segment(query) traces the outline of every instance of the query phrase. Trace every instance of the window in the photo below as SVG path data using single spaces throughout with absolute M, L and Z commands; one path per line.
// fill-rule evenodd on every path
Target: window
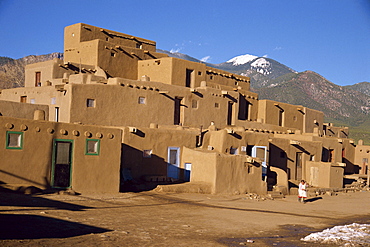
M 55 107 L 55 122 L 59 122 L 59 107 Z
M 141 104 L 146 104 L 146 98 L 144 97 L 139 97 L 138 99 L 138 103 Z
M 254 172 L 253 165 L 246 163 L 245 164 L 245 165 L 247 169 L 247 173 L 249 174 L 253 174 Z
M 151 158 L 152 150 L 143 150 L 143 157 L 146 158 Z
M 239 154 L 238 153 L 238 148 L 235 148 L 231 147 L 230 150 L 230 154 L 235 155 Z
M 52 105 L 56 104 L 56 97 L 52 97 L 51 99 L 51 103 Z
M 115 57 L 117 55 L 113 52 L 111 52 L 111 57 Z
M 9 149 L 22 149 L 23 147 L 23 132 L 7 131 L 6 134 L 6 148 Z
M 140 43 L 136 43 L 136 48 L 142 49 L 142 44 Z
M 41 86 L 41 72 L 35 72 L 35 87 L 37 87 Z
M 202 72 L 200 71 L 198 71 L 198 75 L 201 76 L 202 74 Z
M 27 101 L 27 96 L 21 96 L 20 99 L 21 104 L 22 103 L 26 103 Z
M 247 145 L 246 152 L 247 155 L 252 156 L 252 150 L 254 146 L 252 145 Z
M 87 107 L 95 107 L 95 99 L 87 99 L 86 103 Z
M 100 149 L 100 140 L 96 139 L 86 139 L 86 149 L 85 154 L 88 155 L 99 155 Z
M 196 100 L 192 100 L 192 108 L 198 108 L 198 101 Z
M 35 104 L 35 99 L 30 99 L 30 104 Z
M 219 103 L 215 103 L 215 108 L 219 108 Z
M 278 121 L 278 125 L 280 126 L 284 126 L 284 110 L 280 109 L 279 110 Z

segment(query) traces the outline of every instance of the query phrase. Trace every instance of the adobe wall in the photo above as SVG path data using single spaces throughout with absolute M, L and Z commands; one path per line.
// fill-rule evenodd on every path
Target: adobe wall
M 331 138 L 325 137 L 327 138 L 316 138 L 314 139 L 319 140 L 323 143 L 322 144 L 323 149 L 329 150 L 333 150 L 332 160 L 329 160 L 330 157 L 325 157 L 325 155 L 324 154 L 321 161 L 326 162 L 331 162 L 335 163 L 338 162 L 342 162 L 342 142 L 336 138 Z
M 40 111 L 40 113 L 36 113 L 36 115 L 40 116 L 41 117 L 37 119 L 39 120 L 48 120 L 49 118 L 49 106 L 47 105 L 33 104 L 28 104 L 17 102 L 15 102 L 0 100 L 0 116 L 12 117 L 17 118 L 34 119 L 35 116 L 35 111 Z
M 361 139 L 358 144 L 355 148 L 355 157 L 354 161 L 355 165 L 357 165 L 359 169 L 359 174 L 367 174 L 370 172 L 366 170 L 369 168 L 370 154 L 370 146 L 366 145 L 363 145 L 363 141 Z
M 183 155 L 184 146 L 195 149 L 197 141 L 196 136 L 199 135 L 199 130 L 182 130 L 182 127 L 176 128 L 158 128 L 155 126 L 152 128 L 148 128 L 138 127 L 136 133 L 131 132 L 129 127 L 123 127 L 122 152 L 122 168 L 129 170 L 133 178 L 139 181 L 147 176 L 167 176 L 168 150 L 169 147 L 178 147 L 180 151 L 179 157 L 184 157 Z M 184 172 L 184 163 L 185 161 L 180 158 L 179 174 L 179 178 L 183 180 Z M 151 157 L 144 157 L 143 150 L 151 150 Z
M 216 192 L 215 183 L 216 185 L 216 176 L 218 172 L 216 169 L 217 159 L 218 152 L 203 150 L 201 150 L 184 147 L 182 155 L 183 162 L 192 164 L 190 178 L 190 182 L 204 182 L 211 185 L 211 190 L 214 195 Z
M 181 125 L 195 127 L 208 127 L 212 121 L 220 128 L 227 126 L 228 103 L 231 99 L 223 96 L 219 90 L 208 88 L 203 89 L 199 88 L 196 93 L 192 93 L 188 88 L 180 87 L 156 82 L 134 81 L 116 78 L 108 81 L 108 85 L 99 84 L 87 85 L 68 84 L 66 95 L 73 94 L 71 105 L 70 121 L 89 124 L 102 125 L 147 127 L 152 123 L 156 123 L 160 125 L 174 125 L 175 98 L 181 98 L 181 103 L 179 113 L 179 117 Z M 95 107 L 88 108 L 86 105 L 86 99 L 95 99 L 96 103 Z M 238 105 L 234 104 L 232 117 L 234 122 L 236 121 L 238 112 Z M 237 99 L 238 93 L 230 91 L 230 95 Z M 145 98 L 143 104 L 139 104 L 139 97 Z M 69 88 L 73 90 L 68 92 Z
M 230 90 L 239 89 L 246 91 L 249 91 L 250 86 L 249 77 L 232 74 L 232 73 L 208 67 L 204 64 L 171 57 L 163 57 L 163 58 L 140 61 L 138 63 L 138 80 L 143 76 L 148 76 L 151 80 L 163 82 L 163 83 L 193 88 L 200 87 L 202 81 L 219 85 L 219 90 L 224 86 L 230 87 Z M 189 85 L 186 85 L 187 75 L 188 70 L 189 81 Z
M 157 53 L 156 50 L 156 46 L 155 42 L 121 33 L 108 30 L 80 23 L 65 28 L 64 61 L 79 64 L 85 64 L 98 66 L 106 71 L 108 77 L 121 77 L 129 79 L 137 79 L 137 71 L 138 61 L 141 60 L 151 59 L 161 57 L 167 57 L 167 54 Z
M 226 155 L 213 151 L 185 149 L 183 154 L 185 162 L 193 164 L 192 166 L 190 182 L 205 182 L 212 185 L 212 194 L 239 194 L 248 192 L 253 193 L 265 194 L 267 190 L 266 183 L 262 179 L 262 173 L 261 166 L 259 166 L 246 162 L 246 155 Z
M 341 162 L 346 164 L 346 166 L 344 172 L 348 174 L 349 173 L 354 173 L 358 174 L 361 166 L 359 165 L 361 164 L 356 164 L 356 147 L 354 144 L 352 139 L 348 139 L 344 138 L 343 139 L 339 139 L 339 141 L 342 141 L 342 160 Z
M 63 77 L 68 78 L 69 75 L 74 74 L 74 71 L 62 67 L 64 64 L 62 60 L 55 58 L 55 59 L 48 61 L 31 64 L 26 65 L 25 70 L 25 87 L 36 87 L 36 72 L 40 72 L 41 78 L 40 77 L 41 86 L 46 86 L 48 82 L 51 85 L 55 85 L 58 80 L 54 79 L 62 79 Z
M 97 27 L 82 23 L 78 23 L 65 27 L 64 32 L 64 46 L 65 50 L 78 48 L 79 43 L 98 39 L 101 40 L 108 41 L 113 44 L 133 48 L 138 48 L 137 44 L 141 45 L 141 49 L 156 52 L 156 42 L 126 34 L 98 27 Z
M 258 118 L 264 120 L 261 122 L 277 125 L 281 122 L 281 126 L 298 129 L 303 133 L 314 133 L 316 128 L 317 135 L 323 135 L 323 122 L 324 116 L 323 112 L 318 111 L 301 106 L 293 105 L 288 104 L 269 100 L 259 100 L 258 109 Z M 280 121 L 280 111 L 283 111 L 282 119 Z
M 117 129 L 92 126 L 88 126 L 22 119 L 6 117 L 0 117 L 0 143 L 5 144 L 0 150 L 0 156 L 7 159 L 0 159 L 0 181 L 11 184 L 20 184 L 33 185 L 42 188 L 47 188 L 51 186 L 53 147 L 53 140 L 71 140 L 73 143 L 72 162 L 72 176 L 71 188 L 78 192 L 119 192 L 119 181 L 121 145 L 121 131 Z M 23 133 L 22 149 L 10 149 L 6 148 L 6 135 L 7 131 Z M 100 151 L 99 155 L 86 155 L 86 139 L 96 139 L 100 141 Z
M 199 87 L 201 82 L 201 81 L 205 81 L 205 72 L 206 68 L 205 64 L 198 63 L 180 59 L 171 57 L 163 58 L 153 60 L 138 61 L 138 79 L 145 75 L 149 76 L 151 80 L 174 85 L 185 87 L 186 85 L 186 73 L 187 69 L 193 71 L 191 75 L 191 82 L 189 86 L 191 88 Z
M 235 130 L 234 133 L 228 133 L 227 129 L 216 131 L 210 131 L 205 134 L 205 139 L 203 144 L 203 148 L 208 149 L 214 150 L 221 153 L 226 153 L 230 154 L 231 149 L 237 149 L 236 153 L 246 155 L 247 153 L 246 148 L 248 145 L 253 146 L 264 146 L 268 147 L 269 143 L 269 138 L 270 138 L 269 134 L 247 131 L 241 131 Z
M 59 110 L 59 122 L 70 122 L 70 100 L 71 95 L 69 89 L 72 85 L 62 85 L 65 90 L 58 90 L 58 85 L 56 86 L 28 87 L 26 88 L 15 88 L 1 91 L 3 92 L 0 95 L 0 99 L 5 101 L 20 102 L 20 98 L 23 96 L 26 96 L 26 103 L 31 103 L 32 100 L 34 104 L 45 105 L 49 105 L 49 112 L 46 114 L 50 117 L 46 120 L 55 121 L 56 119 L 56 108 L 60 109 Z
M 210 67 L 207 66 L 206 77 L 206 81 L 208 82 L 217 84 L 221 86 L 228 86 L 236 89 L 240 89 L 246 91 L 250 91 L 250 78 L 245 76 L 235 74 L 222 70 Z
M 341 127 L 333 126 L 333 124 L 331 123 L 325 123 L 323 127 L 323 134 L 326 136 L 331 137 L 344 138 L 348 138 L 349 132 L 349 128 L 347 127 Z
M 343 179 L 344 171 L 343 167 L 335 166 L 331 163 L 323 162 L 307 162 L 306 169 L 306 175 L 307 173 L 306 181 L 311 185 L 316 187 L 325 188 L 343 188 Z
M 220 154 L 222 155 L 218 156 L 216 170 L 217 171 L 215 189 L 215 193 L 219 194 L 251 193 L 264 194 L 267 190 L 267 186 L 266 182 L 262 181 L 262 166 L 251 164 L 246 161 L 246 156 L 240 155 L 233 156 Z
M 315 127 L 318 131 L 317 132 L 318 135 L 322 135 L 323 134 L 323 130 L 324 114 L 323 112 L 312 109 L 305 107 L 303 107 L 303 110 L 305 114 L 304 117 L 304 127 L 303 132 L 306 133 L 314 133 L 315 131 Z
M 307 175 L 305 172 L 305 166 L 307 162 L 311 160 L 320 161 L 322 148 L 321 147 L 321 142 L 315 141 L 306 140 L 300 135 L 281 135 L 281 137 L 272 139 L 269 145 L 270 154 L 269 165 L 272 167 L 277 167 L 281 169 L 287 173 L 288 179 L 297 180 L 306 179 Z M 300 153 L 301 157 L 301 170 L 298 170 L 296 165 L 297 159 L 297 153 Z

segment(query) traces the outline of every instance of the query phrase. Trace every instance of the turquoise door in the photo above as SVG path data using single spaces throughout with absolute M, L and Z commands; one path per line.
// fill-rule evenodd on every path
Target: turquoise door
M 51 183 L 53 187 L 60 188 L 70 188 L 71 186 L 72 159 L 73 140 L 67 140 L 55 139 L 53 142 L 53 151 L 52 174 Z

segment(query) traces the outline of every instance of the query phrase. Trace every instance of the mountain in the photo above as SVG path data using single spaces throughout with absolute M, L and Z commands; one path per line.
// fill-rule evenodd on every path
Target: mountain
M 345 87 L 353 90 L 358 91 L 370 96 L 370 83 L 368 82 L 360 82 L 362 83 L 353 84 L 355 85 L 345 86 Z
M 166 54 L 170 57 L 173 57 L 182 59 L 194 62 L 203 63 L 202 61 L 190 56 L 188 56 L 188 55 L 177 52 L 173 52 L 159 49 L 155 50 L 160 53 L 162 53 Z
M 25 65 L 50 60 L 57 58 L 63 59 L 63 53 L 52 53 L 50 54 L 42 55 L 38 56 L 32 55 L 28 56 L 18 59 L 14 59 L 7 57 L 0 57 L 0 89 L 12 88 L 16 87 L 20 87 L 24 86 L 24 77 L 25 77 L 24 73 Z
M 263 57 L 259 57 L 247 54 L 235 57 L 223 63 L 217 64 L 212 64 L 206 63 L 206 65 L 212 67 L 251 77 L 251 90 L 259 94 L 259 99 L 268 99 L 297 105 L 301 105 L 324 112 L 326 122 L 331 122 L 338 126 L 350 126 L 350 137 L 356 140 L 363 139 L 365 144 L 370 144 L 370 82 L 364 82 L 349 86 L 339 86 L 327 80 L 322 76 L 312 71 L 297 72 L 290 68 L 272 59 Z M 196 59 L 180 53 L 175 53 L 167 52 L 169 56 L 185 59 L 192 61 L 202 62 Z
M 370 109 L 370 105 L 369 96 L 365 94 L 346 87 L 339 86 L 329 81 L 320 75 L 312 71 L 306 71 L 299 73 L 290 73 L 275 79 L 273 82 L 276 86 L 265 87 L 253 90 L 259 94 L 259 99 L 268 99 L 297 105 L 301 105 L 324 112 L 326 117 L 344 121 L 353 125 L 357 125 L 369 117 Z
M 248 54 L 235 57 L 223 63 L 217 64 L 206 63 L 201 61 L 197 59 L 181 53 L 175 52 L 171 52 L 157 49 L 158 52 L 161 52 L 173 57 L 179 58 L 195 62 L 205 63 L 207 66 L 231 72 L 237 74 L 250 77 L 251 81 L 251 88 L 260 88 L 264 87 L 273 86 L 273 80 L 283 75 L 290 73 L 297 73 L 294 70 L 272 59 L 264 57 L 260 57 Z

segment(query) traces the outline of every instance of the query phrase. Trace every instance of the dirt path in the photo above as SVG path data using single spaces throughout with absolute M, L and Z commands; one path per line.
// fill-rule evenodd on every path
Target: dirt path
M 150 192 L 113 194 L 109 195 L 81 195 L 77 196 L 65 195 L 25 195 L 0 192 L 0 246 L 7 246 L 74 246 L 236 246 L 319 246 L 300 241 L 301 237 L 334 225 L 357 222 L 362 223 L 370 223 L 370 192 L 343 193 L 335 196 L 326 196 L 305 204 L 298 203 L 295 196 L 288 196 L 284 199 L 259 201 L 249 199 L 246 195 L 230 196 L 221 196 L 198 194 L 170 194 Z M 251 239 L 253 243 L 246 241 Z

